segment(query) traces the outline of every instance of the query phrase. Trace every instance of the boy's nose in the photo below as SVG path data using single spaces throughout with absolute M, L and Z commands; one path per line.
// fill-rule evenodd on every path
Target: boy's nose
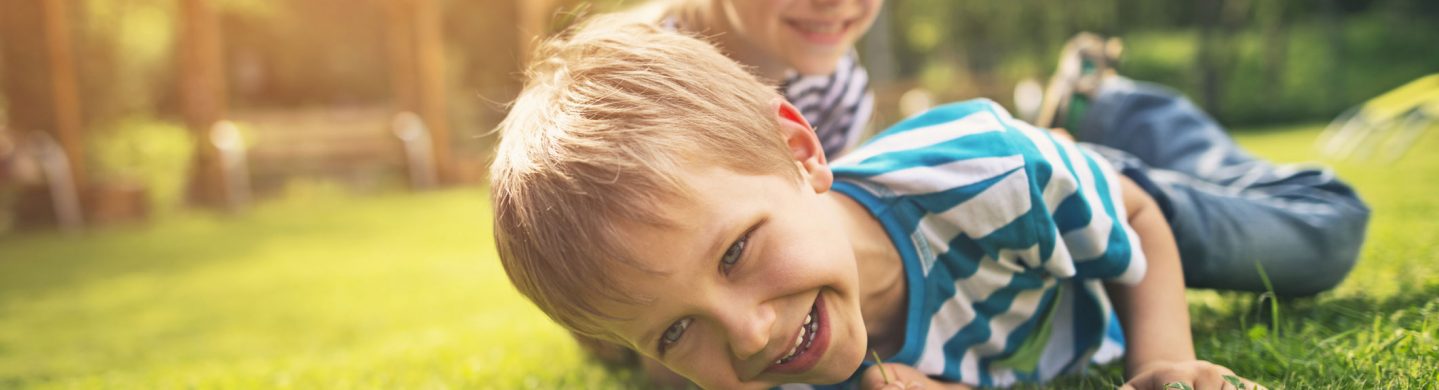
M 775 317 L 774 311 L 767 305 L 760 305 L 759 307 L 749 310 L 732 310 L 727 313 L 724 322 L 733 355 L 738 360 L 748 360 L 753 358 L 764 351 L 770 340 Z

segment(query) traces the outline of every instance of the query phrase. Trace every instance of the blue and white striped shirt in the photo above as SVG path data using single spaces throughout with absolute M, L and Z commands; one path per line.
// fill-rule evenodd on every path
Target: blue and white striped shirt
M 873 113 L 874 97 L 869 88 L 868 72 L 858 63 L 856 54 L 852 51 L 838 60 L 833 73 L 826 75 L 804 75 L 791 71 L 780 86 L 781 92 L 802 114 L 815 130 L 823 148 L 830 158 L 838 157 L 843 152 L 859 142 L 869 124 Z
M 986 99 L 941 106 L 899 123 L 833 163 L 836 190 L 857 200 L 882 223 L 903 259 L 908 285 L 908 316 L 902 350 L 885 361 L 908 364 L 935 378 L 978 386 L 1007 386 L 1019 382 L 1042 382 L 1063 373 L 1080 371 L 1091 362 L 1105 362 L 1123 355 L 1123 335 L 1101 282 L 1138 283 L 1146 265 L 1137 236 L 1127 223 L 1118 174 L 1103 159 L 1010 116 L 1000 106 Z

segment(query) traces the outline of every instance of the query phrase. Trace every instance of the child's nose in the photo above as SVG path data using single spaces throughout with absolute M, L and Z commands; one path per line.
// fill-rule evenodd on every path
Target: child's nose
M 731 310 L 723 321 L 734 357 L 738 360 L 748 360 L 763 352 L 769 343 L 772 335 L 775 316 L 775 312 L 766 305 L 762 305 L 748 310 Z

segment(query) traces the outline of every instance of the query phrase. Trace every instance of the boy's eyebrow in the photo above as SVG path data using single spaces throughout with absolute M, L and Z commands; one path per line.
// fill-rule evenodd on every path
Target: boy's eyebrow
M 731 235 L 730 231 L 732 228 L 728 225 L 734 225 L 729 221 L 721 221 L 721 222 L 711 226 L 712 237 L 710 246 L 703 253 L 704 258 L 700 260 L 702 265 L 706 259 L 717 260 L 722 257 L 727 248 Z

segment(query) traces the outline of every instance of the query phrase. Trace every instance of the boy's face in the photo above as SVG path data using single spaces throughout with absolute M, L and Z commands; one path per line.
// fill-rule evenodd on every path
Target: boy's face
M 641 305 L 620 305 L 606 308 L 626 319 L 605 324 L 645 354 L 706 388 L 766 388 L 786 383 L 834 383 L 846 379 L 857 369 L 867 348 L 866 330 L 860 313 L 857 267 L 845 224 L 828 189 L 828 168 L 820 163 L 823 179 L 805 172 L 803 185 L 785 177 L 742 175 L 723 168 L 703 167 L 689 169 L 685 177 L 695 196 L 658 204 L 677 225 L 665 228 L 631 224 L 623 227 L 636 262 L 659 273 L 652 274 L 633 269 L 617 270 L 625 291 L 647 300 Z
M 838 61 L 872 25 L 883 0 L 720 0 L 733 31 L 752 45 L 781 59 L 802 74 L 831 74 Z

